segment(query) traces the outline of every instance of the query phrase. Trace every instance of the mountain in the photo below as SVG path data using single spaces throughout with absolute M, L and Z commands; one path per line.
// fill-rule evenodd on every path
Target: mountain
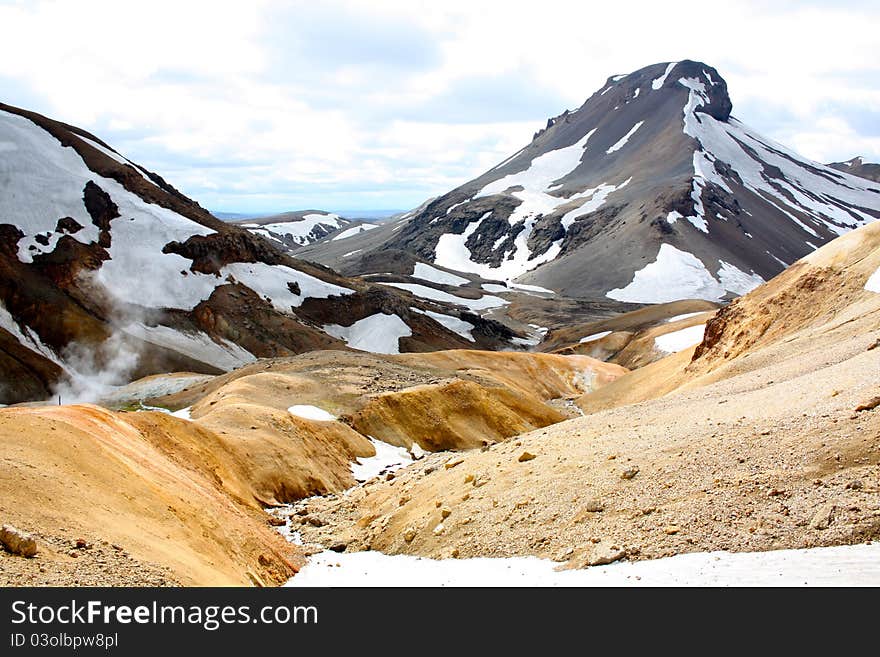
M 323 348 L 358 349 L 388 353 L 462 347 L 497 348 L 517 335 L 497 322 L 479 316 L 481 292 L 472 290 L 469 297 L 424 300 L 392 287 L 373 285 L 291 257 L 271 240 L 218 219 L 159 176 L 128 160 L 89 132 L 22 109 L 0 104 L 0 404 L 58 396 L 67 401 L 93 399 L 109 386 L 150 374 L 172 371 L 219 373 L 264 357 L 286 356 Z M 322 222 L 338 221 L 322 214 Z
M 845 162 L 830 163 L 829 167 L 876 182 L 880 182 L 880 164 L 864 162 L 862 157 L 857 157 Z
M 304 210 L 257 218 L 236 222 L 242 227 L 276 242 L 291 250 L 313 243 L 337 233 L 344 236 L 373 228 L 373 224 L 364 224 L 345 219 L 336 214 L 318 210 Z M 359 228 L 351 232 L 354 227 Z
M 353 239 L 347 252 L 361 249 L 356 257 L 316 246 L 306 257 L 355 273 L 371 269 L 370 262 L 386 253 L 405 252 L 428 263 L 484 278 L 538 285 L 569 296 L 649 303 L 695 298 L 716 301 L 743 294 L 831 239 L 880 216 L 880 185 L 805 159 L 753 131 L 731 115 L 732 105 L 725 81 L 714 67 L 687 60 L 649 66 L 629 74 L 613 76 L 579 108 L 550 119 L 529 144 L 490 170 L 369 236 L 360 245 Z
M 795 263 L 781 275 L 725 306 L 706 322 L 705 339 L 649 365 L 627 373 L 575 400 L 584 415 L 515 437 L 515 443 L 500 443 L 458 454 L 454 462 L 422 460 L 396 472 L 393 480 L 305 501 L 290 512 L 303 543 L 345 542 L 347 553 L 369 548 L 372 555 L 399 555 L 455 561 L 483 557 L 538 557 L 560 563 L 559 571 L 624 560 L 636 561 L 686 553 L 750 552 L 876 542 L 880 536 L 875 497 L 880 466 L 880 398 L 877 388 L 880 354 L 880 222 L 873 222 L 833 241 Z M 320 524 L 297 521 L 303 513 L 321 518 Z M 372 561 L 376 570 L 392 561 Z M 677 573 L 665 583 L 681 583 Z

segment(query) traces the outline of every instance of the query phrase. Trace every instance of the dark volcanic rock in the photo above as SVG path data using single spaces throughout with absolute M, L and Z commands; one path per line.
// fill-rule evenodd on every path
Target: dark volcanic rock
M 120 216 L 117 205 L 113 201 L 108 194 L 92 181 L 88 181 L 83 191 L 83 200 L 86 208 L 94 224 L 103 231 L 109 231 L 111 220 Z
M 224 265 L 235 262 L 263 262 L 269 264 L 284 264 L 284 257 L 264 240 L 245 231 L 236 231 L 203 235 L 197 235 L 189 238 L 183 243 L 171 242 L 163 247 L 163 253 L 175 253 L 193 261 L 191 271 L 217 275 Z
M 57 221 L 55 232 L 62 233 L 74 234 L 78 232 L 83 228 L 81 224 L 71 217 L 63 217 Z

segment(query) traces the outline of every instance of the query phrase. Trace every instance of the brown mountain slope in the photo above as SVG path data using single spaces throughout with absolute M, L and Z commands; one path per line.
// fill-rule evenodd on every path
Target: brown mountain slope
M 281 583 L 294 572 L 298 554 L 267 525 L 265 516 L 250 495 L 230 496 L 229 489 L 245 489 L 240 467 L 224 452 L 211 448 L 217 437 L 189 422 L 153 414 L 115 414 L 93 406 L 66 406 L 29 409 L 0 409 L 0 444 L 4 465 L 0 472 L 0 513 L 5 521 L 37 534 L 40 552 L 35 560 L 25 560 L 0 552 L 0 573 L 4 584 L 34 584 L 47 580 L 53 583 L 114 584 L 156 583 L 148 574 L 170 583 L 205 585 L 244 585 Z M 103 552 L 115 553 L 110 544 L 131 555 L 128 563 L 113 570 L 94 561 Z M 81 538 L 96 549 L 75 550 L 75 542 Z
M 880 412 L 874 401 L 880 394 L 880 294 L 864 288 L 880 266 L 880 225 L 875 222 L 831 243 L 768 283 L 730 305 L 711 320 L 698 358 L 689 349 L 628 374 L 577 400 L 587 415 L 517 437 L 487 450 L 467 452 L 453 469 L 441 467 L 449 458 L 441 455 L 397 473 L 394 483 L 378 481 L 344 498 L 324 498 L 303 503 L 309 513 L 328 521 L 321 528 L 303 527 L 304 540 L 311 542 L 343 541 L 353 550 L 369 549 L 442 558 L 457 557 L 535 555 L 579 567 L 610 558 L 654 558 L 684 552 L 720 550 L 747 551 L 854 543 L 880 538 Z
M 679 388 L 694 388 L 761 367 L 772 367 L 769 354 L 782 358 L 805 351 L 812 352 L 816 344 L 832 344 L 855 335 L 871 335 L 880 328 L 880 295 L 865 289 L 866 281 L 880 266 L 880 222 L 874 222 L 841 237 L 798 262 L 780 275 L 724 308 L 708 321 L 703 342 L 695 348 L 657 362 L 632 373 L 603 389 L 578 400 L 579 407 L 588 412 L 655 398 Z
M 262 361 L 218 377 L 179 376 L 153 377 L 129 387 L 119 398 L 132 408 L 149 393 L 190 383 L 189 389 L 150 400 L 154 404 L 191 407 L 177 418 L 162 412 L 113 412 L 91 405 L 0 408 L 0 489 L 0 518 L 37 534 L 41 552 L 35 561 L 0 554 L 0 583 L 164 584 L 279 584 L 294 572 L 298 556 L 270 527 L 264 509 L 316 495 L 337 494 L 356 485 L 351 466 L 356 459 L 377 453 L 367 436 L 410 447 L 414 440 L 427 449 L 464 449 L 510 438 L 516 434 L 564 420 L 566 414 L 547 403 L 600 387 L 626 370 L 581 356 L 463 351 L 424 355 L 381 356 L 350 351 L 320 351 L 289 358 Z M 294 405 L 315 406 L 340 418 L 327 421 L 308 419 L 287 411 Z M 73 548 L 78 537 L 95 546 L 93 550 Z
M 446 303 L 414 298 L 398 290 L 344 277 L 327 268 L 290 257 L 284 249 L 242 227 L 220 221 L 158 176 L 123 157 L 95 136 L 77 128 L 22 109 L 0 104 L 0 277 L 0 359 L 11 365 L 1 373 L 0 384 L 0 403 L 40 400 L 63 391 L 65 399 L 97 399 L 82 393 L 98 382 L 106 387 L 151 374 L 183 370 L 214 374 L 266 357 L 286 356 L 317 349 L 347 349 L 346 341 L 327 334 L 326 325 L 349 326 L 365 318 L 395 317 L 402 337 L 386 346 L 388 352 L 463 347 L 498 348 L 515 334 L 497 322 L 473 316 L 470 340 L 442 324 L 456 321 L 465 310 Z M 425 311 L 443 315 L 440 322 Z

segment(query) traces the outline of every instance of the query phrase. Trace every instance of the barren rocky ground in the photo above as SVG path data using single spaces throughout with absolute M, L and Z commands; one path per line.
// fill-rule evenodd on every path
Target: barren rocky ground
M 94 543 L 59 532 L 55 535 L 39 534 L 35 535 L 41 550 L 32 558 L 20 558 L 0 549 L 0 586 L 180 586 L 179 582 L 167 568 L 135 559 L 123 547 L 100 540 Z
M 759 367 L 715 384 L 650 401 L 603 411 L 526 434 L 514 441 L 459 455 L 434 455 L 399 472 L 390 481 L 375 481 L 348 494 L 306 500 L 293 516 L 305 542 L 420 555 L 437 558 L 530 555 L 552 558 L 573 568 L 618 558 L 643 559 L 704 550 L 750 551 L 862 542 L 880 537 L 880 410 L 853 410 L 879 393 L 880 350 L 869 349 L 878 336 L 870 333 L 785 358 L 785 347 L 758 356 L 774 367 Z

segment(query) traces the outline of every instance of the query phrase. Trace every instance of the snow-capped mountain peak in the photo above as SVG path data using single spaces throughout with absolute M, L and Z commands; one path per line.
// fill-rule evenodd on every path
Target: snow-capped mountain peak
M 625 301 L 656 302 L 668 296 L 663 290 L 671 275 L 677 294 L 715 300 L 742 293 L 834 237 L 880 216 L 880 191 L 876 184 L 810 161 L 756 133 L 731 115 L 733 108 L 725 80 L 714 67 L 688 60 L 652 65 L 629 74 L 613 76 L 580 107 L 550 119 L 528 145 L 486 173 L 434 200 L 411 217 L 397 233 L 377 248 L 409 251 L 439 266 L 488 278 L 532 283 L 574 296 L 609 297 Z M 658 275 L 653 292 L 645 285 Z

